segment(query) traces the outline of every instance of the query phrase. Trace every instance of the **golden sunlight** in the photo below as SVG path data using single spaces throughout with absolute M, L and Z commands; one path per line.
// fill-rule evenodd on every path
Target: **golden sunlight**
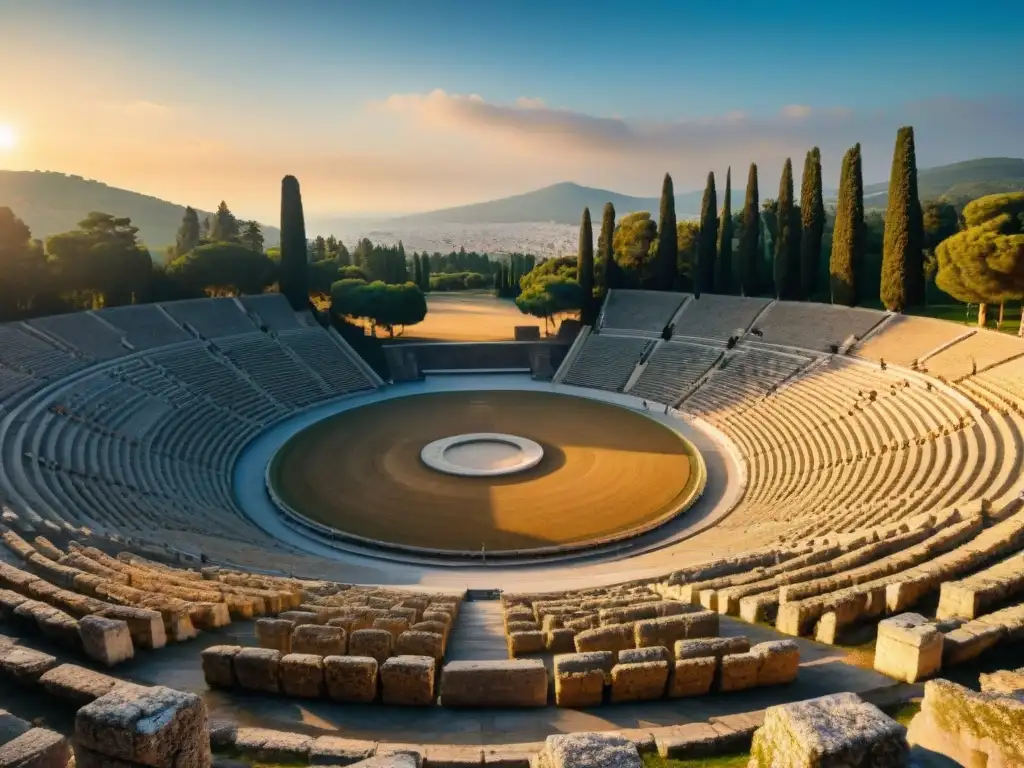
M 17 136 L 13 127 L 5 124 L 0 124 L 0 151 L 9 150 L 13 150 L 17 143 Z

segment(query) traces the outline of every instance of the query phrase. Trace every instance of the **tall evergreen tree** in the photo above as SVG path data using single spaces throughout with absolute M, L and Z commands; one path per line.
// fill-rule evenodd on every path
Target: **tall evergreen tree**
M 428 256 L 425 252 L 421 257 L 421 271 L 422 281 L 420 285 L 422 291 L 427 294 L 431 289 L 430 281 L 431 269 L 431 264 Z
M 257 253 L 263 253 L 265 242 L 261 227 L 257 221 L 253 220 L 249 220 L 242 223 L 242 225 L 239 237 L 239 242 L 250 250 Z
M 419 252 L 414 252 L 413 257 L 413 282 L 422 289 L 423 282 L 422 278 L 421 260 Z
M 738 262 L 740 295 L 745 296 L 753 296 L 760 292 L 759 272 L 760 252 L 759 248 L 760 232 L 760 211 L 757 167 L 755 163 L 751 163 L 748 175 L 743 213 L 743 228 L 739 246 Z
M 830 283 L 832 303 L 854 307 L 860 300 L 860 273 L 863 268 L 865 240 L 863 189 L 860 149 L 859 143 L 845 152 L 842 164 L 830 260 Z
M 237 242 L 239 239 L 239 224 L 237 219 L 232 213 L 225 202 L 221 201 L 212 219 L 210 230 L 210 239 L 215 242 Z
M 579 238 L 577 262 L 577 273 L 582 295 L 581 318 L 582 323 L 586 325 L 592 325 L 593 321 L 594 245 L 591 218 L 589 208 L 585 206 L 582 217 Z
M 733 221 L 731 209 L 731 166 L 727 170 L 727 177 L 718 234 L 718 251 L 716 264 L 717 270 L 715 281 L 715 292 L 721 294 L 731 293 L 733 280 L 732 275 L 733 248 L 732 244 L 733 236 Z
M 200 224 L 198 215 L 192 207 L 188 206 L 185 210 L 182 221 L 176 236 L 175 253 L 176 256 L 181 256 L 191 251 L 199 245 L 201 239 Z
M 618 265 L 615 260 L 613 243 L 615 226 L 615 208 L 611 202 L 607 202 L 604 207 L 600 235 L 598 241 L 598 247 L 597 262 L 599 266 L 600 281 L 599 292 L 606 295 L 608 290 L 621 287 L 621 275 Z
M 775 241 L 773 272 L 777 299 L 794 299 L 799 297 L 799 223 L 794 206 L 794 190 L 791 159 L 787 158 L 784 165 L 779 188 L 777 216 L 777 233 Z
M 281 293 L 285 295 L 295 311 L 306 309 L 309 300 L 307 266 L 308 261 L 303 208 L 299 184 L 295 176 L 284 176 L 282 183 L 281 214 L 281 256 L 279 285 Z
M 814 147 L 807 153 L 802 177 L 800 210 L 801 218 L 800 262 L 801 266 L 801 296 L 805 299 L 813 299 L 817 292 L 820 260 L 825 218 L 822 184 L 821 153 L 818 147 Z
M 891 311 L 900 312 L 924 301 L 923 216 L 918 193 L 916 158 L 913 128 L 906 126 L 898 129 L 892 165 L 885 219 L 880 297 L 885 307 Z
M 703 292 L 714 292 L 715 265 L 718 229 L 717 212 L 717 200 L 714 173 L 709 172 L 702 200 L 700 231 L 698 238 L 695 286 L 695 294 L 699 296 Z
M 660 208 L 656 257 L 656 289 L 664 291 L 672 291 L 675 286 L 678 267 L 678 248 L 675 205 L 673 184 L 670 174 L 666 173 L 664 177 L 660 203 Z

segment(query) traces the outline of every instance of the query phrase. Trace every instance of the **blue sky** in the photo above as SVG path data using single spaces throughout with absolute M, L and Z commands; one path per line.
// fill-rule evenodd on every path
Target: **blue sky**
M 279 175 L 297 173 L 316 212 L 329 213 L 420 210 L 520 192 L 564 180 L 654 196 L 667 169 L 680 189 L 700 187 L 707 171 L 760 163 L 764 188 L 772 188 L 786 155 L 799 159 L 814 144 L 822 147 L 827 183 L 834 183 L 842 151 L 856 140 L 863 144 L 867 182 L 883 179 L 896 126 L 914 124 L 921 166 L 987 155 L 1024 155 L 1024 97 L 1019 84 L 1024 54 L 1024 3 L 993 2 L 975 6 L 949 2 L 771 3 L 448 2 L 397 0 L 319 2 L 103 0 L 0 0 L 0 124 L 14 126 L 19 146 L 0 157 L 0 167 L 47 168 L 78 173 L 205 208 L 223 196 L 257 215 L 273 212 Z

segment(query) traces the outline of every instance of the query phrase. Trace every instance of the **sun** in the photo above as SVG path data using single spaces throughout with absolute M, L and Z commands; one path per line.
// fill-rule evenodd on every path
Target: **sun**
M 17 136 L 12 126 L 3 124 L 0 124 L 0 151 L 7 150 L 13 150 L 17 143 Z

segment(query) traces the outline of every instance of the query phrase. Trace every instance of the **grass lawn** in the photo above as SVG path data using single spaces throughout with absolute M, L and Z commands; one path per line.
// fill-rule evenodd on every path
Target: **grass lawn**
M 674 760 L 662 758 L 655 754 L 647 754 L 642 757 L 645 768 L 746 768 L 749 761 L 749 753 L 737 754 L 685 760 Z
M 954 304 L 952 305 L 939 305 L 913 308 L 908 314 L 931 317 L 965 325 L 965 328 L 977 328 L 978 305 L 971 305 L 969 314 L 964 305 Z M 1014 303 L 1007 303 L 1004 310 L 1004 321 L 1002 327 L 997 329 L 1004 333 L 1016 335 L 1021 324 L 1021 305 Z M 989 305 L 986 327 L 995 331 L 998 318 L 998 305 Z

